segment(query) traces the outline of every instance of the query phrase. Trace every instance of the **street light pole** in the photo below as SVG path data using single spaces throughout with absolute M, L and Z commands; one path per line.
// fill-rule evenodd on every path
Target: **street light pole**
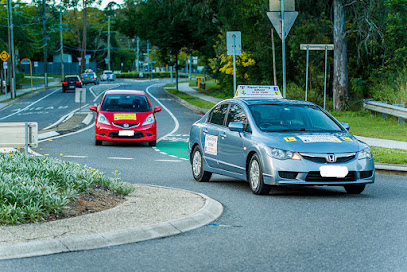
M 110 58 L 110 16 L 108 16 L 108 70 L 111 70 L 110 61 L 111 61 Z
M 45 41 L 43 52 L 44 64 L 44 87 L 48 87 L 47 68 L 47 42 L 46 23 L 46 0 L 44 0 L 42 1 L 43 11 L 43 33 Z
M 60 45 L 61 63 L 61 81 L 63 81 L 64 77 L 64 71 L 63 54 L 63 40 L 62 23 L 62 4 L 60 7 Z
M 10 62 L 10 67 L 11 81 L 10 89 L 11 91 L 11 97 L 12 99 L 16 97 L 16 91 L 15 86 L 16 88 L 15 79 L 15 59 L 16 61 L 14 46 L 14 32 L 13 27 L 12 10 L 12 6 L 11 1 L 13 0 L 7 0 L 7 5 L 8 21 L 9 41 L 9 48 L 11 53 Z

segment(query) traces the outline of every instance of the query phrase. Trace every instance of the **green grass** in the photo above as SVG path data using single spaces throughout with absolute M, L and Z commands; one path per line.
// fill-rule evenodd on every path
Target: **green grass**
M 373 153 L 375 162 L 381 163 L 398 164 L 407 164 L 407 150 L 395 149 L 383 148 L 379 147 L 375 147 L 371 147 Z
M 0 154 L 0 225 L 13 225 L 25 223 L 37 222 L 41 220 L 49 214 L 53 212 L 57 213 L 63 210 L 68 203 L 77 199 L 81 193 L 96 185 L 106 187 L 121 194 L 127 195 L 133 191 L 135 187 L 122 183 L 116 172 L 114 178 L 109 178 L 104 174 L 94 169 L 71 162 L 67 162 L 51 158 L 36 157 L 17 152 Z
M 379 116 L 375 116 L 375 114 L 369 111 L 363 110 L 364 111 L 352 112 L 347 111 L 341 112 L 331 112 L 331 114 L 341 122 L 345 122 L 350 124 L 350 132 L 355 135 L 374 138 L 394 140 L 401 141 L 407 141 L 407 125 L 405 124 L 400 125 L 396 118 L 390 116 L 386 119 L 384 119 Z
M 213 108 L 214 104 L 204 100 L 198 98 L 173 89 L 167 89 L 168 92 L 175 95 L 184 100 L 200 108 L 207 109 Z

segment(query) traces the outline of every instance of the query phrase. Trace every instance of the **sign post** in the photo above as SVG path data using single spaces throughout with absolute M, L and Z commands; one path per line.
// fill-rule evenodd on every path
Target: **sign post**
M 282 41 L 282 51 L 283 85 L 283 97 L 286 98 L 286 69 L 285 46 L 285 40 L 292 26 L 298 15 L 298 12 L 294 11 L 295 4 L 295 0 L 270 0 L 270 12 L 267 12 L 267 15 Z M 287 5 L 285 6 L 285 1 Z
M 80 113 L 82 105 L 81 107 L 81 105 L 86 102 L 86 88 L 76 88 L 75 91 L 75 102 L 80 104 L 79 110 L 78 112 Z
M 300 50 L 307 50 L 306 65 L 306 82 L 305 97 L 305 101 L 307 101 L 308 84 L 309 56 L 309 50 L 324 50 L 325 52 L 325 61 L 324 82 L 324 110 L 326 107 L 326 90 L 327 70 L 327 51 L 330 50 L 334 50 L 334 45 L 332 44 L 301 44 L 300 46 Z M 335 106 L 335 102 L 334 100 L 334 104 Z
M 10 56 L 7 52 L 3 50 L 0 54 L 0 58 L 3 62 L 4 75 L 4 79 L 8 78 L 7 77 L 7 73 L 8 65 L 7 60 L 8 60 Z M 10 89 L 11 91 L 11 98 L 15 98 L 13 97 L 13 93 L 12 84 Z M 5 93 L 7 93 L 7 84 L 5 84 Z M 6 83 L 6 80 L 5 81 Z
M 236 90 L 236 55 L 241 55 L 241 32 L 239 31 L 234 31 L 230 32 L 227 32 L 227 55 L 233 55 L 233 94 Z
M 30 66 L 30 70 L 31 84 L 31 91 L 33 91 L 33 84 L 32 69 L 32 64 L 30 59 L 29 58 L 25 58 L 21 60 L 21 64 L 27 64 L 27 62 L 28 62 Z

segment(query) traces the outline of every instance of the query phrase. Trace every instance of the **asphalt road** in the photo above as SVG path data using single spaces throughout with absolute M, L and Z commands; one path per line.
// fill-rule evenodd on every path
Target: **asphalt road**
M 41 143 L 37 151 L 43 154 L 85 164 L 99 169 L 111 175 L 117 169 L 124 181 L 145 184 L 152 184 L 185 189 L 205 194 L 221 202 L 226 210 L 219 220 L 208 226 L 177 236 L 133 244 L 86 251 L 23 259 L 0 261 L 0 271 L 232 271 L 407 271 L 407 178 L 400 176 L 377 175 L 375 184 L 368 186 L 361 195 L 347 195 L 342 187 L 276 187 L 266 197 L 252 194 L 246 182 L 215 175 L 209 183 L 198 183 L 193 180 L 189 162 L 163 154 L 144 144 L 109 144 L 101 146 L 94 146 L 94 132 L 92 128 L 80 133 Z M 134 83 L 117 80 L 123 84 L 120 88 L 148 89 L 153 106 L 164 105 L 167 109 L 157 114 L 159 138 L 171 133 L 182 141 L 183 135 L 188 134 L 191 124 L 201 117 L 197 114 L 169 99 L 164 95 L 159 87 L 149 86 L 159 81 Z M 48 97 L 57 103 L 64 94 L 58 92 Z M 7 115 L 3 110 L 0 117 Z M 180 127 L 175 131 L 177 121 Z M 13 121 L 11 116 L 6 121 Z M 66 113 L 73 109 L 67 108 Z

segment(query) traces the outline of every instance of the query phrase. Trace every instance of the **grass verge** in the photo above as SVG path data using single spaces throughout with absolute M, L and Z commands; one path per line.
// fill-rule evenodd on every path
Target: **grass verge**
M 371 146 L 372 152 L 373 153 L 375 162 L 379 163 L 398 164 L 407 164 L 407 150 L 395 149 L 393 149 L 378 147 Z
M 165 90 L 172 94 L 173 94 L 186 101 L 200 108 L 207 109 L 213 108 L 214 104 L 196 97 L 192 96 L 182 92 L 178 91 L 174 89 L 167 89 Z
M 52 158 L 36 157 L 17 152 L 0 154 L 0 225 L 13 225 L 27 223 L 38 222 L 48 215 L 53 212 L 57 213 L 63 210 L 68 203 L 77 199 L 81 193 L 93 186 L 98 185 L 105 187 L 120 194 L 126 195 L 134 191 L 134 187 L 122 182 L 116 172 L 114 178 L 105 177 L 106 175 L 94 169 L 78 164 L 59 160 Z

